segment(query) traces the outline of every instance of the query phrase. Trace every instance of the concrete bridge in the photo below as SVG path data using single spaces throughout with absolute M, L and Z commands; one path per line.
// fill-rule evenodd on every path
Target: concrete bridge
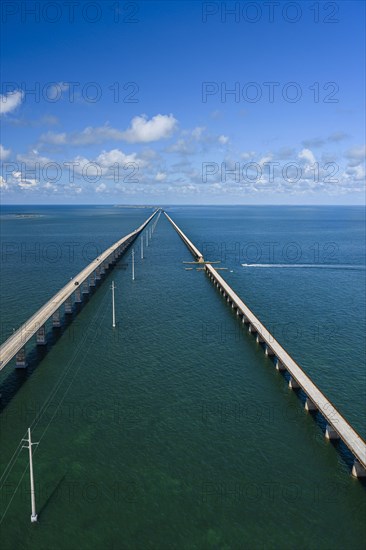
M 198 263 L 203 263 L 205 271 L 212 282 L 221 294 L 231 306 L 243 325 L 248 327 L 248 331 L 256 337 L 256 341 L 262 345 L 265 354 L 272 357 L 277 370 L 282 371 L 287 371 L 289 375 L 289 387 L 294 390 L 301 389 L 306 396 L 305 405 L 306 411 L 311 412 L 319 411 L 326 421 L 325 437 L 330 440 L 341 439 L 355 458 L 352 470 L 352 474 L 356 477 L 366 477 L 366 443 L 324 394 L 298 364 L 286 351 L 263 324 L 219 274 L 215 268 L 205 261 L 202 254 L 168 215 L 163 212 L 183 240 Z
M 61 323 L 60 312 L 64 304 L 65 315 L 73 312 L 73 304 L 82 302 L 82 295 L 90 292 L 90 287 L 94 287 L 98 281 L 102 279 L 108 270 L 121 256 L 131 244 L 144 230 L 160 210 L 158 209 L 139 227 L 113 244 L 81 271 L 46 303 L 16 331 L 0 346 L 0 371 L 16 356 L 16 368 L 23 368 L 27 367 L 25 345 L 35 334 L 37 345 L 46 345 L 46 323 L 52 316 L 52 327 L 59 327 Z

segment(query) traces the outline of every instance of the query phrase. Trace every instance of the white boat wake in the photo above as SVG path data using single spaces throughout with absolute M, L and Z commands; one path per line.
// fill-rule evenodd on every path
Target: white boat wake
M 366 269 L 366 265 L 348 264 L 315 264 L 317 263 L 311 264 L 253 264 L 243 263 L 242 266 L 246 268 L 298 268 L 305 269 L 303 268 L 316 269 L 337 269 L 364 270 Z

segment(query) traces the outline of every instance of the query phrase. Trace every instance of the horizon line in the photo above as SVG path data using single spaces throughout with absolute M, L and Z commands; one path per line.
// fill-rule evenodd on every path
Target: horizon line
M 365 208 L 366 203 L 358 204 L 354 203 L 348 204 L 335 204 L 331 203 L 313 204 L 289 204 L 285 203 L 281 204 L 223 204 L 203 203 L 199 204 L 179 203 L 161 203 L 129 204 L 107 203 L 29 203 L 2 203 L 0 207 L 15 206 L 30 206 L 28 207 L 37 206 L 102 206 L 125 207 L 150 207 L 169 206 L 206 207 L 286 207 L 354 207 L 360 207 Z

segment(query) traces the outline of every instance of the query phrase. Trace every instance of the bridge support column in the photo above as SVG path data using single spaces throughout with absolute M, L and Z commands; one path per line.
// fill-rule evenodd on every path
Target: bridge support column
M 82 301 L 80 289 L 80 287 L 77 287 L 75 291 L 75 303 L 81 303 Z
M 260 334 L 258 333 L 257 332 L 256 338 L 256 342 L 259 343 L 263 343 L 264 341 Z
M 239 308 L 237 308 L 236 315 L 239 316 L 240 316 L 241 312 Z
M 95 281 L 99 281 L 101 278 L 101 268 L 102 267 L 98 266 L 95 271 Z
M 100 275 L 104 275 L 106 270 L 105 267 L 105 266 L 104 262 L 103 262 L 100 267 Z
M 289 388 L 295 390 L 300 388 L 300 386 L 296 380 L 292 377 L 290 377 L 289 384 Z
M 265 354 L 268 356 L 273 356 L 274 354 L 273 350 L 267 345 L 269 344 L 266 344 L 265 347 Z
M 89 289 L 89 283 L 87 278 L 83 283 L 82 286 L 82 294 L 89 294 L 90 290 Z
M 339 438 L 339 436 L 335 429 L 330 425 L 328 424 L 326 427 L 325 436 L 327 439 L 332 440 L 338 440 Z
M 89 286 L 91 287 L 95 287 L 96 283 L 95 276 L 95 271 L 91 273 L 89 282 Z
M 52 324 L 53 328 L 57 328 L 61 326 L 60 314 L 60 310 L 59 309 L 55 311 L 52 316 Z
M 275 362 L 275 366 L 277 371 L 282 372 L 286 370 L 285 366 L 282 364 L 280 360 L 276 357 Z
M 47 343 L 46 334 L 45 325 L 43 325 L 37 330 L 36 335 L 36 341 L 37 345 L 46 345 Z
M 317 411 L 317 407 L 316 406 L 310 398 L 306 397 L 305 406 L 305 410 L 309 412 L 313 412 Z
M 23 347 L 17 352 L 16 357 L 16 363 L 15 367 L 18 369 L 22 368 L 26 368 L 28 365 L 26 361 L 26 358 L 25 347 Z
M 365 478 L 366 476 L 366 471 L 365 469 L 360 463 L 357 459 L 355 459 L 352 470 L 352 474 L 354 477 L 361 478 Z
M 73 304 L 71 296 L 67 298 L 64 303 L 65 305 L 65 313 L 68 314 L 72 314 L 73 310 Z
M 257 333 L 257 329 L 251 324 L 250 323 L 248 329 L 249 333 L 257 334 L 255 333 Z

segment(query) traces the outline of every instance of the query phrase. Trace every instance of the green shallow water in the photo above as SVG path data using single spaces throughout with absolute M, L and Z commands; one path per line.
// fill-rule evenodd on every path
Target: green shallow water
M 163 216 L 142 262 L 136 253 L 136 280 L 132 283 L 130 259 L 122 259 L 46 354 L 35 353 L 30 373 L 14 372 L 9 364 L 0 377 L 5 405 L 0 416 L 1 471 L 6 467 L 26 429 L 39 414 L 32 438 L 41 443 L 34 456 L 39 524 L 31 525 L 26 451 L 21 451 L 1 493 L 1 500 L 1 548 L 114 549 L 293 549 L 364 548 L 365 533 L 365 486 L 350 476 L 348 458 L 325 441 L 318 423 L 303 411 L 302 404 L 254 341 L 238 324 L 237 320 L 203 272 L 185 271 L 182 261 L 191 261 L 190 253 Z M 337 307 L 345 307 L 349 295 L 344 280 L 311 278 L 310 270 L 299 270 L 295 284 L 289 271 L 279 279 L 277 269 L 252 273 L 227 258 L 230 270 L 223 275 L 256 312 L 270 323 L 276 321 L 276 306 L 290 319 L 308 328 L 311 316 L 332 318 L 333 304 L 328 295 L 322 308 L 318 301 L 332 281 Z M 362 403 L 365 388 L 362 365 L 353 363 L 353 350 L 337 333 L 331 347 L 308 338 L 287 338 L 286 346 L 330 396 L 363 426 Z M 8 324 L 21 322 L 44 301 L 41 291 L 49 296 L 87 262 L 80 256 L 60 274 L 60 264 L 39 263 L 44 285 L 36 289 L 39 274 L 29 260 L 25 273 L 14 253 L 11 291 L 19 283 L 15 297 L 3 283 L 0 297 Z M 87 241 L 92 233 L 107 245 L 140 224 L 151 212 L 147 210 L 98 210 L 98 216 L 84 208 L 70 212 L 49 212 L 55 238 L 62 242 L 72 234 L 72 226 Z M 249 212 L 223 209 L 218 212 L 182 208 L 167 210 L 198 246 L 205 239 L 241 239 Z M 3 236 L 16 242 L 25 237 L 18 225 L 27 221 L 29 242 L 35 242 L 42 231 L 37 222 L 25 219 L 3 223 Z M 117 328 L 112 330 L 110 286 L 113 279 L 116 284 Z M 346 263 L 358 263 L 360 245 L 352 231 L 348 237 L 357 252 Z M 308 285 L 310 299 L 304 303 L 296 295 L 301 285 Z M 289 236 L 285 212 L 274 224 Z M 333 357 L 342 357 L 343 368 L 333 367 L 333 377 L 323 363 L 336 365 Z M 356 319 L 363 323 L 362 309 L 352 308 Z M 310 213 L 313 226 L 319 223 L 319 211 Z M 297 239 L 303 239 L 304 231 L 299 226 Z M 258 208 L 256 216 L 269 220 Z M 347 375 L 350 371 L 355 374 L 358 384 Z M 11 495 L 24 474 L 13 500 Z M 110 226 L 108 220 L 111 213 L 116 216 Z M 269 302 L 277 290 L 280 296 Z M 362 286 L 357 287 L 362 302 Z

